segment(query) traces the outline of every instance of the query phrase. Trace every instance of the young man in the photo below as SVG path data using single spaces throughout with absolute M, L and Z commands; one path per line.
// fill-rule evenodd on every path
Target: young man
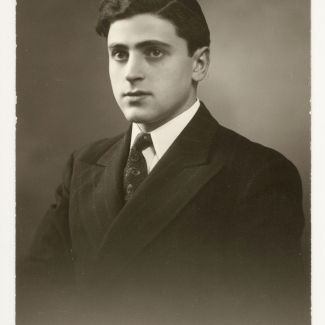
M 97 32 L 107 39 L 109 58 L 109 71 L 115 98 L 126 118 L 131 124 L 127 132 L 112 139 L 105 139 L 89 145 L 73 153 L 64 171 L 62 184 L 56 192 L 57 203 L 50 208 L 36 235 L 31 251 L 31 260 L 43 269 L 41 273 L 52 286 L 47 299 L 68 301 L 68 288 L 75 287 L 82 309 L 74 315 L 81 314 L 93 324 L 195 324 L 289 324 L 307 323 L 300 311 L 307 305 L 303 302 L 303 275 L 300 244 L 304 223 L 300 177 L 294 165 L 280 154 L 253 142 L 219 125 L 196 95 L 198 83 L 206 76 L 209 64 L 209 30 L 199 4 L 194 0 L 104 0 L 101 6 Z M 90 315 L 98 315 L 97 320 L 89 320 Z M 67 313 L 76 310 L 65 306 Z M 64 311 L 62 305 L 53 309 Z M 51 307 L 43 307 L 44 313 Z

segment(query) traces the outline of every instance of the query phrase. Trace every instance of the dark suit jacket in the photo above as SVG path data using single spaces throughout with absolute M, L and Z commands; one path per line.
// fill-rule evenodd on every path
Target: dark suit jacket
M 303 292 L 301 286 L 303 279 L 300 240 L 304 225 L 301 183 L 299 175 L 294 165 L 278 152 L 255 143 L 219 125 L 202 103 L 197 113 L 138 189 L 133 198 L 124 205 L 122 184 L 123 172 L 129 150 L 130 130 L 125 134 L 88 145 L 72 155 L 63 173 L 63 181 L 56 193 L 56 204 L 52 205 L 37 233 L 31 252 L 31 260 L 42 268 L 37 277 L 44 275 L 57 286 L 75 285 L 80 298 L 84 303 L 82 310 L 84 314 L 104 314 L 99 324 L 216 324 L 288 324 L 289 317 L 297 317 L 292 324 L 299 323 Z

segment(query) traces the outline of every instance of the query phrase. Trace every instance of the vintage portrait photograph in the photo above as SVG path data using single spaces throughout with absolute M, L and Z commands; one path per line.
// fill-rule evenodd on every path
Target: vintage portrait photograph
M 16 10 L 17 54 L 16 65 L 17 118 L 16 135 L 16 325 L 311 325 L 311 152 L 310 148 L 311 136 L 311 2 L 304 0 L 259 1 L 255 0 L 58 0 L 28 1 L 18 0 Z

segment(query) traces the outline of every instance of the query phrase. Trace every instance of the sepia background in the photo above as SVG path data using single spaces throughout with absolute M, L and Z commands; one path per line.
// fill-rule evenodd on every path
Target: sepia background
M 128 127 L 114 99 L 109 79 L 105 39 L 97 36 L 94 30 L 99 0 L 18 0 L 17 11 L 17 215 L 17 262 L 25 257 L 36 229 L 47 208 L 54 200 L 53 193 L 60 181 L 61 170 L 71 152 L 89 142 L 118 134 Z M 208 77 L 200 85 L 199 96 L 220 123 L 254 141 L 275 149 L 283 154 L 297 166 L 303 182 L 304 206 L 306 225 L 302 240 L 305 263 L 309 272 L 310 265 L 310 4 L 308 0 L 199 0 L 210 27 L 212 60 Z

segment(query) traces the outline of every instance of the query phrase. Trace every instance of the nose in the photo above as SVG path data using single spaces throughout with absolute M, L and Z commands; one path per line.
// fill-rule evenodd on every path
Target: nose
M 140 55 L 133 54 L 135 55 L 130 55 L 127 63 L 125 69 L 125 77 L 129 82 L 133 82 L 135 81 L 144 79 L 144 69 L 142 60 Z

